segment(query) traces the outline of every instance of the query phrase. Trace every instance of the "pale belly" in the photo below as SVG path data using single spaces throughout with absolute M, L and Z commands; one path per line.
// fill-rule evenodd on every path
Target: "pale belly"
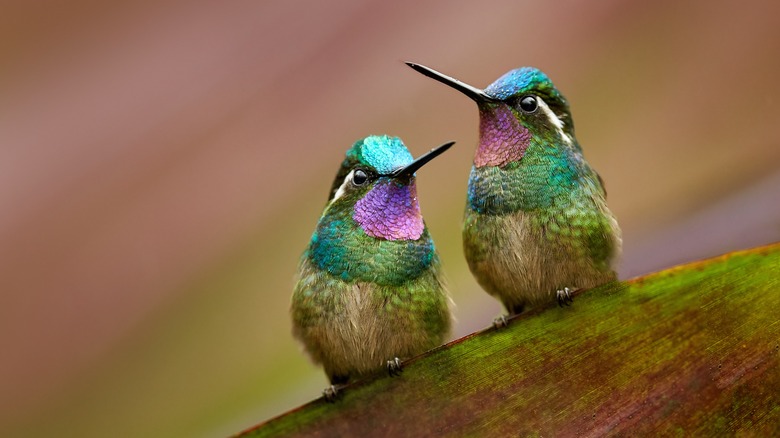
M 293 333 L 304 345 L 314 362 L 322 364 L 329 377 L 345 378 L 351 376 L 375 372 L 383 368 L 388 360 L 398 357 L 402 359 L 416 355 L 441 344 L 449 332 L 450 326 L 449 298 L 433 272 L 422 275 L 413 287 L 383 288 L 370 283 L 349 283 L 334 281 L 324 284 L 319 281 L 307 297 L 305 290 L 295 289 L 292 307 L 294 327 Z M 322 275 L 304 268 L 311 275 Z
M 517 212 L 505 215 L 482 215 L 467 209 L 463 232 L 464 251 L 470 268 L 479 283 L 487 292 L 500 300 L 512 314 L 526 308 L 554 302 L 557 291 L 567 287 L 571 289 L 595 287 L 617 278 L 611 265 L 620 248 L 620 239 L 616 221 L 610 215 L 601 228 L 594 230 L 561 229 L 569 225 L 565 222 L 539 225 L 539 220 L 524 212 Z M 607 247 L 597 250 L 588 246 L 594 243 Z M 596 237 L 603 237 L 604 242 L 593 238 L 593 233 L 597 233 Z

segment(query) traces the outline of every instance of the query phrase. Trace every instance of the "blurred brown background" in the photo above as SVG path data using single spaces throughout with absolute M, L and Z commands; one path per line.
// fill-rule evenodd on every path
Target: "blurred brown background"
M 623 278 L 702 257 L 780 240 L 780 28 L 777 2 L 585 2 L 420 2 L 416 1 L 278 2 L 113 2 L 4 1 L 0 15 L 0 436 L 220 436 L 238 431 L 318 396 L 327 379 L 300 352 L 291 335 L 287 309 L 297 260 L 311 234 L 344 151 L 358 138 L 377 132 L 401 136 L 415 156 L 449 139 L 459 144 L 420 173 L 419 192 L 423 213 L 439 248 L 457 307 L 456 337 L 483 327 L 501 310 L 472 280 L 461 254 L 459 231 L 467 177 L 477 135 L 477 111 L 470 100 L 402 65 L 403 59 L 423 63 L 482 88 L 511 68 L 529 64 L 544 69 L 570 100 L 579 138 L 588 159 L 606 180 L 610 203 L 624 230 Z

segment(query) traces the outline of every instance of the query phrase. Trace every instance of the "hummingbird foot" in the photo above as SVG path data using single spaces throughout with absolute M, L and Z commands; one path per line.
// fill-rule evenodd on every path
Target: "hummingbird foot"
M 522 313 L 526 304 L 522 303 L 518 304 L 514 303 L 507 303 L 505 300 L 504 304 L 508 314 L 503 314 L 497 317 L 493 321 L 493 326 L 497 329 L 501 329 L 508 326 L 509 319 Z
M 563 307 L 564 305 L 569 306 L 573 301 L 572 294 L 576 289 L 572 290 L 567 287 L 557 291 L 556 294 L 559 307 Z
M 505 327 L 508 325 L 508 321 L 506 315 L 500 315 L 493 320 L 493 325 L 496 329 L 500 329 Z
M 396 376 L 400 376 L 403 371 L 401 361 L 397 356 L 393 359 L 387 361 L 387 368 L 388 374 L 392 377 Z
M 331 403 L 335 402 L 338 395 L 340 389 L 344 388 L 349 380 L 349 375 L 344 375 L 332 374 L 328 373 L 329 378 L 331 385 L 324 390 L 323 391 L 323 396 L 327 402 Z
M 323 396 L 326 401 L 330 403 L 331 403 L 335 402 L 339 392 L 339 387 L 343 386 L 334 384 L 325 389 L 324 391 L 323 389 Z

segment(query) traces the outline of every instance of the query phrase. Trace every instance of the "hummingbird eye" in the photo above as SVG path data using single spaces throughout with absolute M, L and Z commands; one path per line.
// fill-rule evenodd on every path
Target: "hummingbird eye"
M 364 184 L 368 181 L 368 174 L 364 171 L 360 169 L 358 169 L 354 171 L 354 172 L 352 180 L 353 184 L 357 186 L 360 186 Z
M 531 95 L 522 97 L 519 103 L 521 110 L 527 113 L 531 113 L 535 112 L 538 108 L 538 102 L 536 97 Z

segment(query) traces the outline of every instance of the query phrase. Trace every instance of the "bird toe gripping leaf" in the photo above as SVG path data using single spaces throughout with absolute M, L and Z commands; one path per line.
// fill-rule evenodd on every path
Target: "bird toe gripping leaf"
M 389 376 L 400 376 L 403 371 L 402 364 L 401 360 L 397 357 L 393 359 L 387 361 L 387 368 Z
M 573 301 L 572 293 L 580 289 L 571 290 L 567 287 L 556 291 L 556 295 L 559 307 L 569 306 Z
M 493 326 L 497 329 L 507 327 L 508 323 L 507 316 L 505 315 L 500 315 L 493 320 Z

